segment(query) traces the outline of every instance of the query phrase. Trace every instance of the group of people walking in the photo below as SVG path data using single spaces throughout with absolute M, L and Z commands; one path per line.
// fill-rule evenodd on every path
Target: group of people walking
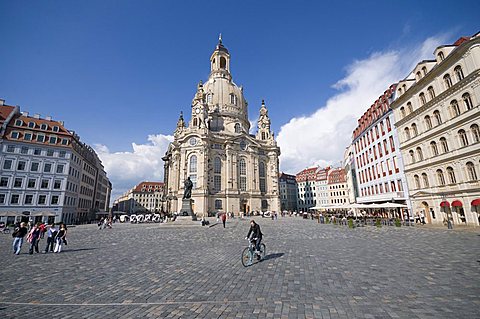
M 26 222 L 22 222 L 17 226 L 12 234 L 13 240 L 13 250 L 14 254 L 19 255 L 23 244 L 24 238 L 26 235 L 26 241 L 30 243 L 29 250 L 29 254 L 33 254 L 33 252 L 39 253 L 39 246 L 40 240 L 46 237 L 46 246 L 44 250 L 44 253 L 52 252 L 57 253 L 61 252 L 63 244 L 67 245 L 66 234 L 67 236 L 67 226 L 62 222 L 58 227 L 53 223 L 48 226 L 46 224 L 38 223 L 35 224 L 28 230 Z

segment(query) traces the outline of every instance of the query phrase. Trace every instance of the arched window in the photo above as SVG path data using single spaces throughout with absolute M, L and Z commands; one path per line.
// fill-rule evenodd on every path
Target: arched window
M 402 95 L 402 90 L 400 87 L 398 90 L 399 95 Z
M 407 126 L 404 130 L 405 138 L 407 140 L 411 138 L 410 131 L 410 130 Z
M 422 75 L 421 77 L 421 74 L 419 70 L 416 74 L 417 81 L 421 79 Z
M 454 171 L 452 167 L 447 167 L 447 174 L 449 179 L 449 183 L 451 184 L 455 184 L 456 183 L 456 179 Z
M 262 193 L 266 193 L 266 178 L 265 167 L 265 163 L 261 162 L 259 164 L 259 174 L 260 190 Z
M 436 171 L 437 175 L 437 181 L 439 186 L 442 186 L 446 184 L 444 174 L 442 170 L 440 169 L 439 169 Z
M 410 163 L 412 164 L 416 162 L 415 159 L 414 151 L 412 150 L 409 151 L 410 159 Z
M 427 100 L 426 102 L 425 94 L 423 92 L 419 94 L 420 104 L 422 105 L 426 104 Z
M 241 127 L 239 123 L 236 123 L 234 127 L 235 131 L 235 133 L 240 133 L 241 131 Z
M 447 153 L 449 150 L 447 140 L 443 137 L 441 137 L 440 140 L 440 142 L 442 146 L 443 153 Z
M 461 145 L 464 146 L 468 146 L 469 144 L 467 136 L 465 130 L 462 129 L 458 131 L 458 133 Z
M 232 93 L 231 95 L 230 93 L 230 103 L 236 106 L 237 104 L 237 99 L 236 95 Z
M 217 191 L 221 191 L 221 179 L 222 167 L 222 163 L 220 157 L 215 157 L 214 160 L 214 190 Z
M 434 90 L 432 86 L 428 87 L 427 91 L 429 95 L 430 100 L 431 100 L 435 98 L 435 94 Z
M 413 137 L 417 136 L 418 135 L 418 131 L 417 126 L 414 122 L 411 127 L 412 129 Z
M 239 174 L 240 178 L 239 180 L 240 184 L 239 187 L 241 191 L 246 191 L 247 189 L 247 177 L 246 162 L 244 158 L 241 158 L 239 161 Z
M 479 126 L 476 124 L 474 124 L 470 126 L 474 140 L 474 142 L 480 142 L 480 133 Z
M 430 144 L 432 152 L 432 155 L 435 156 L 439 155 L 437 144 L 435 141 L 432 141 Z
M 477 181 L 477 174 L 473 163 L 471 162 L 467 162 L 466 165 L 468 177 L 469 181 Z
M 415 187 L 417 189 L 421 188 L 420 183 L 420 179 L 418 175 L 414 175 Z
M 191 157 L 190 155 L 189 166 L 189 176 L 193 184 L 193 188 L 196 188 L 197 180 L 197 157 L 196 155 L 192 155 Z
M 442 124 L 442 121 L 440 113 L 437 109 L 436 111 L 433 112 L 434 117 L 436 121 L 436 125 L 438 125 Z
M 407 106 L 409 114 L 413 113 L 413 107 L 411 103 L 409 102 L 408 101 Z
M 450 88 L 453 84 L 451 78 L 449 74 L 445 74 L 443 78 L 445 86 L 446 89 Z
M 423 183 L 425 188 L 428 188 L 429 186 L 429 182 L 428 177 L 426 173 L 422 173 L 422 177 Z
M 459 116 L 461 114 L 459 105 L 458 104 L 457 100 L 452 100 L 450 104 L 452 115 L 454 117 Z
M 466 93 L 462 95 L 462 98 L 464 102 L 466 110 L 469 110 L 473 108 L 473 104 L 469 93 Z
M 206 97 L 207 103 L 211 104 L 213 99 L 213 95 L 212 93 L 208 93 Z
M 405 108 L 403 107 L 401 107 L 400 110 L 402 118 L 406 116 Z
M 444 56 L 443 52 L 439 52 L 437 56 L 439 61 L 443 61 L 444 60 Z
M 416 148 L 416 149 L 418 160 L 421 161 L 423 160 L 423 152 L 421 148 L 419 147 Z
M 464 79 L 464 76 L 462 68 L 459 64 L 458 66 L 456 66 L 454 70 L 457 80 L 458 81 L 462 81 L 460 80 Z
M 196 127 L 198 126 L 198 120 L 195 116 L 193 119 L 193 126 Z
M 427 73 L 427 69 L 424 65 L 424 67 L 422 67 L 422 70 L 424 77 Z
M 425 115 L 424 121 L 425 119 L 425 123 L 427 130 L 432 128 L 432 124 L 431 119 L 429 115 L 427 115 L 426 117 Z
M 220 68 L 225 69 L 226 69 L 226 59 L 223 57 L 221 57 L 220 60 Z

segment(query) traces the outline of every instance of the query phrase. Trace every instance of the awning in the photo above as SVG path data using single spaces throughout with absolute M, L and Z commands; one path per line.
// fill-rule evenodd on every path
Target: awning
M 471 202 L 471 205 L 474 206 L 480 206 L 480 198 L 478 199 L 476 199 Z
M 451 205 L 454 207 L 462 207 L 463 205 L 461 201 L 457 200 L 453 201 Z
M 440 203 L 440 207 L 450 207 L 450 203 L 447 201 L 443 201 Z

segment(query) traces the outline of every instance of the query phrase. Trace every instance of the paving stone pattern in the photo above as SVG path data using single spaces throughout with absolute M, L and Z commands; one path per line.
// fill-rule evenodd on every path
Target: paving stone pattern
M 365 227 L 350 229 L 346 226 L 326 225 L 299 218 L 285 217 L 276 221 L 258 218 L 267 248 L 267 258 L 263 261 L 245 269 L 240 262 L 241 251 L 248 244 L 244 239 L 249 226 L 248 220 L 229 220 L 225 229 L 220 225 L 209 227 L 178 227 L 159 224 L 115 224 L 113 229 L 98 230 L 95 224 L 69 228 L 68 244 L 60 254 L 28 254 L 28 246 L 24 243 L 21 256 L 12 255 L 11 235 L 0 235 L 0 318 L 480 318 L 480 231 L 466 232 L 418 227 Z M 39 245 L 44 249 L 45 239 Z

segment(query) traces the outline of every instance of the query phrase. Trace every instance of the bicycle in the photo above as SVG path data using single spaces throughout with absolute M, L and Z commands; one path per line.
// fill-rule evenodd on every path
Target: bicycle
M 252 239 L 246 239 L 249 240 L 249 246 L 245 248 L 242 252 L 241 261 L 242 261 L 242 265 L 245 267 L 251 266 L 254 262 L 255 257 L 256 253 L 255 244 L 256 240 Z M 257 261 L 260 261 L 264 259 L 266 254 L 266 246 L 263 242 L 260 245 L 260 259 Z

